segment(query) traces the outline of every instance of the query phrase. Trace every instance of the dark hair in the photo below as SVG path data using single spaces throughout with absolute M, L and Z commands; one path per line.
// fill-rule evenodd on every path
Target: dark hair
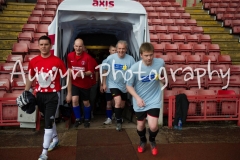
M 109 47 L 109 49 L 114 48 L 116 48 L 116 45 L 111 44 Z
M 41 36 L 38 40 L 38 42 L 41 40 L 48 40 L 51 45 L 51 40 L 48 36 L 44 35 L 45 36 Z
M 141 45 L 139 50 L 140 54 L 141 54 L 146 51 L 149 52 L 154 52 L 154 48 L 152 44 L 148 42 L 144 42 L 146 43 L 142 43 L 142 45 Z

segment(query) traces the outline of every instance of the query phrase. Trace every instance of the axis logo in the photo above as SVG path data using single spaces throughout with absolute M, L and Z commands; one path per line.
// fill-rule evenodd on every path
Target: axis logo
M 111 8 L 114 7 L 114 1 L 102 0 L 93 0 L 92 6 L 97 7 L 107 7 Z

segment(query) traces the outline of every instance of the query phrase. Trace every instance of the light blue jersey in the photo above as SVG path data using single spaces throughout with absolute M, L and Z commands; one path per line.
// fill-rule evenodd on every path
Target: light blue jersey
M 133 96 L 133 103 L 134 111 L 137 112 L 141 112 L 146 111 L 150 109 L 156 108 L 160 108 L 161 104 L 161 88 L 159 80 L 160 68 L 165 66 L 165 64 L 163 60 L 154 58 L 151 66 L 146 66 L 141 60 L 133 65 L 130 69 L 133 74 L 132 73 L 132 78 L 127 81 L 127 85 L 130 86 L 134 87 L 135 90 L 138 95 L 142 98 L 145 103 L 145 107 L 138 107 L 137 103 L 135 98 Z M 139 70 L 142 72 L 146 72 L 144 73 L 139 73 L 139 75 L 138 75 Z M 128 74 L 128 78 L 130 78 L 130 74 Z M 156 72 L 153 71 L 155 70 Z
M 125 72 L 135 63 L 135 61 L 132 56 L 131 56 L 127 54 L 123 57 L 125 58 L 120 58 L 119 59 L 118 54 L 113 54 L 109 56 L 108 56 L 105 62 L 106 63 L 111 66 L 109 68 L 105 66 L 104 65 L 103 70 L 110 70 L 110 71 L 107 77 L 108 79 L 107 87 L 110 89 L 113 88 L 117 88 L 123 92 L 124 93 L 128 92 L 127 91 L 126 86 L 125 76 Z

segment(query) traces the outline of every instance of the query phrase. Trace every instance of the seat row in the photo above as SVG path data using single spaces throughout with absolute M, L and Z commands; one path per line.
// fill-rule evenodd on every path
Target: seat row
M 190 19 L 191 17 L 189 13 L 167 13 L 161 12 L 159 13 L 155 12 L 151 12 L 149 13 L 148 14 L 148 19 L 159 19 L 157 18 L 162 19 Z
M 181 5 L 177 2 L 158 2 L 160 1 L 152 2 L 147 1 L 145 2 L 139 2 L 145 7 L 181 7 Z
M 154 12 L 159 13 L 163 12 L 172 13 L 185 13 L 185 9 L 182 7 L 145 7 L 145 10 L 149 13 Z
M 238 8 L 240 6 L 239 2 L 237 3 L 230 3 L 222 2 L 218 3 L 214 2 L 211 3 L 205 2 L 203 6 L 204 6 L 204 9 L 219 8 Z
M 236 14 L 238 14 L 240 10 L 240 8 L 211 8 L 209 11 L 210 14 L 213 15 L 221 13 Z
M 37 4 L 42 5 L 58 5 L 63 1 L 61 0 L 37 0 Z
M 21 63 L 25 62 L 28 62 L 33 58 L 37 56 L 38 55 L 23 55 L 25 56 L 21 55 L 15 55 L 9 54 L 11 55 L 8 55 L 6 62 L 7 63 L 12 62 L 16 62 L 18 59 Z
M 24 24 L 22 28 L 22 32 L 28 32 L 43 33 L 48 34 L 48 28 L 49 24 Z
M 234 14 L 226 13 L 216 13 L 216 20 L 222 21 L 227 20 L 239 20 L 240 18 L 240 14 L 236 13 L 235 14 L 233 13 Z
M 160 34 L 156 34 L 159 40 L 157 41 L 161 44 L 166 43 L 185 44 L 183 43 L 196 44 L 206 44 L 204 45 L 211 44 L 211 42 L 212 44 L 210 35 L 201 34 L 197 35 L 183 34 L 168 34 L 158 33 Z M 154 41 L 155 37 L 150 37 L 151 40 Z M 192 47 L 190 46 L 189 46 L 190 48 Z
M 159 26 L 155 25 L 153 26 L 149 26 L 149 30 L 151 35 L 158 34 L 183 34 L 188 35 L 192 34 L 197 36 L 199 34 L 203 34 L 204 32 L 203 28 L 198 26 Z
M 36 4 L 34 8 L 34 10 L 40 10 L 44 11 L 45 10 L 56 11 L 58 6 L 59 5 L 46 5 Z
M 38 41 L 39 38 L 44 35 L 48 35 L 44 32 L 42 33 L 37 33 L 33 32 L 29 31 L 31 32 L 23 32 L 19 33 L 18 37 L 17 38 L 18 42 L 22 41 L 29 41 L 31 43 L 35 43 L 33 42 Z M 27 43 L 29 42 L 25 42 Z
M 216 57 L 217 56 L 211 55 L 185 55 L 176 55 L 176 52 L 170 53 L 172 52 L 168 52 L 167 55 L 163 55 L 158 53 L 154 53 L 154 57 L 156 58 L 160 58 L 164 60 L 165 64 L 188 64 L 208 64 L 209 61 L 212 64 L 232 64 L 232 63 L 231 59 L 229 55 L 220 55 Z
M 203 5 L 205 3 L 239 3 L 239 0 L 202 0 Z
M 22 55 L 24 56 L 29 54 L 32 55 L 38 55 L 40 51 L 39 50 L 38 42 L 36 40 L 35 43 L 30 43 L 30 41 L 19 41 L 19 43 L 14 43 L 12 49 L 11 54 L 16 55 Z

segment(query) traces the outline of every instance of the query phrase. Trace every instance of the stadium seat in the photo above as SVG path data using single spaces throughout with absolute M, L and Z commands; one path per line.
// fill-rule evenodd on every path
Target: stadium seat
M 53 22 L 53 17 L 42 17 L 40 21 L 41 24 L 51 24 L 52 20 Z
M 195 34 L 199 35 L 204 34 L 204 32 L 203 27 L 197 26 L 193 26 L 192 29 L 192 34 L 194 34 L 197 35 Z
M 181 14 L 179 13 L 170 13 L 170 17 L 173 19 L 180 19 L 181 18 Z
M 209 59 L 210 61 L 211 64 L 216 64 L 217 62 L 217 58 L 214 56 L 207 55 L 203 55 L 202 58 L 202 63 L 204 64 L 208 64 Z
M 193 79 L 190 79 L 187 81 L 187 85 L 188 89 L 196 88 L 200 89 L 204 89 L 206 86 L 206 77 L 204 76 L 199 78 L 199 82 L 198 79 L 198 77 L 196 76 L 194 76 Z
M 166 117 L 168 114 L 168 107 L 169 103 L 168 105 L 169 98 L 170 96 L 174 96 L 178 94 L 178 92 L 173 90 L 164 90 L 163 94 L 164 92 L 164 104 L 163 113 Z
M 176 13 L 185 13 L 185 9 L 182 7 L 176 7 Z
M 161 7 L 161 3 L 158 1 L 154 2 L 151 2 L 151 6 L 156 7 Z
M 209 55 L 211 52 L 218 52 L 219 53 L 220 52 L 220 48 L 218 44 L 207 44 L 207 50 Z
M 237 10 L 237 8 L 226 8 L 226 13 L 232 14 L 236 14 L 235 13 Z
M 184 26 L 186 24 L 184 19 L 175 19 L 175 25 L 178 26 Z
M 175 44 L 170 44 L 166 43 L 165 46 L 164 51 L 166 55 L 175 55 L 173 56 L 177 55 L 178 51 L 178 46 Z
M 232 14 L 227 13 L 223 14 L 222 18 L 220 19 L 224 21 L 225 20 L 229 19 L 230 20 L 234 19 L 234 16 L 236 15 Z
M 231 76 L 232 75 L 237 74 L 235 75 L 240 75 L 240 65 L 229 65 L 230 71 Z
M 37 4 L 46 5 L 48 0 L 37 0 Z
M 161 2 L 161 6 L 166 7 L 171 7 L 172 6 L 170 2 Z
M 232 64 L 231 57 L 228 55 L 219 55 L 218 58 L 218 63 L 221 64 Z
M 47 34 L 45 33 L 34 33 L 33 36 L 33 41 L 38 41 L 38 39 L 42 36 Z
M 211 81 L 208 76 L 206 79 L 206 87 L 211 87 L 215 86 L 222 87 L 224 86 L 224 82 L 222 78 L 220 78 L 216 75 L 212 76 L 212 77 Z
M 31 33 L 27 32 L 22 32 L 24 33 L 19 33 L 18 38 L 18 42 L 21 41 L 28 41 L 32 42 L 32 38 L 33 38 Z
M 233 91 L 237 94 L 240 94 L 240 88 L 238 87 L 228 87 L 227 90 L 235 90 Z
M 235 19 L 237 20 L 232 20 L 231 27 L 238 26 L 240 26 L 240 19 Z
M 165 7 L 166 12 L 168 13 L 172 13 L 176 12 L 176 11 L 175 7 Z
M 198 44 L 198 39 L 197 35 L 186 35 L 186 42 L 189 44 L 193 44 L 191 45 L 195 44 Z
M 149 32 L 155 34 L 155 26 L 148 26 Z
M 183 71 L 178 71 L 179 76 L 180 75 L 183 74 L 184 75 L 188 73 L 191 73 L 189 74 L 194 73 L 195 65 L 193 64 L 179 64 L 178 67 L 183 69 L 181 70 Z M 189 78 L 189 76 L 185 77 L 188 78 Z
M 22 28 L 22 32 L 30 31 L 35 32 L 36 30 L 36 25 L 34 24 L 24 24 Z
M 31 14 L 32 17 L 41 17 L 42 16 L 44 11 L 40 10 L 33 10 Z
M 29 51 L 30 53 L 35 52 L 39 53 L 40 51 L 39 52 L 39 47 L 37 43 L 31 43 L 29 49 Z
M 189 116 L 193 116 L 197 114 L 197 101 L 195 100 L 189 100 L 189 104 L 188 111 L 187 115 Z M 197 94 L 197 92 L 193 90 L 181 90 L 177 93 L 181 94 L 185 94 L 187 96 L 196 96 Z
M 163 34 L 167 34 L 168 32 L 168 30 L 167 26 L 155 26 L 156 33 L 158 34 L 159 32 L 159 34 L 162 33 Z
M 215 70 L 219 72 L 220 75 L 220 70 L 224 75 L 229 69 L 229 65 L 220 64 L 218 65 L 213 65 L 213 70 Z
M 159 39 L 157 35 L 158 34 L 150 34 L 150 41 L 153 42 L 159 43 Z
M 11 78 L 11 74 L 7 73 L 3 74 L 1 72 L 0 77 L 0 79 L 10 79 Z
M 181 5 L 177 2 L 171 2 L 171 6 L 174 7 L 181 7 Z
M 174 34 L 172 38 L 173 39 L 173 43 L 178 44 L 184 44 L 185 42 L 185 36 L 180 34 L 181 35 Z
M 0 98 L 3 98 L 3 96 L 6 92 L 7 91 L 0 90 Z M 0 6 L 1 8 L 1 4 Z M 0 81 L 0 83 L 1 83 L 1 82 Z
M 152 24 L 152 23 L 151 19 L 148 19 L 148 25 L 151 26 Z
M 174 19 L 163 19 L 162 21 L 162 25 L 165 26 L 173 26 L 175 23 Z
M 186 55 L 184 56 L 188 55 L 191 55 L 192 53 L 192 45 L 188 44 L 180 44 L 178 45 L 179 51 L 179 53 L 182 55 Z
M 178 26 L 167 26 L 168 33 L 171 34 L 179 34 L 179 30 Z
M 191 19 L 191 17 L 189 13 L 180 13 L 181 17 L 181 19 Z
M 38 24 L 37 27 L 36 32 L 39 33 L 43 33 L 48 34 L 48 26 L 50 25 L 46 24 Z
M 21 64 L 23 61 L 23 56 L 21 55 L 10 55 L 12 54 L 8 55 L 6 62 L 17 62 L 15 61 L 20 60 Z
M 180 33 L 185 35 L 193 33 L 192 32 L 191 27 L 189 26 L 179 26 Z
M 153 44 L 154 50 L 154 54 L 159 54 L 163 55 L 164 53 L 164 46 L 161 44 Z
M 145 10 L 149 13 L 155 12 L 155 8 L 151 6 L 149 7 L 145 7 Z
M 162 19 L 166 19 L 170 18 L 170 13 L 162 12 L 159 13 L 159 18 Z
M 26 43 L 14 43 L 13 45 L 12 52 L 10 53 L 15 54 L 19 54 L 23 55 L 28 54 L 28 47 Z
M 229 87 L 239 87 L 240 85 L 240 75 L 231 75 L 229 81 Z
M 218 8 L 228 8 L 229 7 L 229 3 L 223 3 L 224 1 L 221 3 L 220 2 Z
M 24 90 L 25 88 L 25 84 L 22 78 L 14 78 L 11 84 L 11 90 Z
M 201 56 L 199 55 L 190 55 L 186 56 L 186 64 L 201 64 Z
M 40 21 L 41 17 L 38 17 L 30 16 L 28 19 L 27 23 L 30 24 L 38 24 Z
M 160 58 L 164 60 L 163 61 L 166 63 L 164 64 L 171 64 L 172 63 L 171 59 L 172 61 L 172 56 L 168 55 L 162 55 L 156 58 Z
M 195 19 L 186 19 L 186 21 L 185 21 L 187 26 L 197 26 L 197 23 Z
M 1 75 L 3 73 L 12 73 L 13 69 L 15 63 L 13 62 L 9 63 L 11 62 L 7 63 L 0 63 L 0 71 Z M 20 66 L 17 66 L 15 71 L 18 71 L 19 67 Z
M 55 15 L 55 11 L 44 11 L 43 14 L 44 17 L 54 17 Z
M 29 62 L 32 58 L 36 57 L 36 55 L 26 55 L 24 58 L 24 62 Z
M 59 3 L 59 1 L 57 0 L 47 0 L 47 4 L 50 5 L 58 5 Z
M 240 34 L 240 26 L 234 26 L 232 29 L 232 33 L 235 34 Z
M 158 25 L 162 25 L 162 19 L 161 19 L 155 18 L 157 19 L 152 19 L 151 22 L 152 25 Z M 157 26 L 154 27 L 156 28 Z
M 159 37 L 159 43 L 164 44 L 171 44 L 172 42 L 172 36 L 168 34 L 160 34 Z
M 148 1 L 145 2 L 141 2 L 141 4 L 145 7 L 151 7 L 152 5 L 153 4 Z
M 186 63 L 186 59 L 185 56 L 181 55 L 173 55 L 172 58 L 172 64 L 185 64 Z M 173 53 L 174 53 L 174 52 L 173 51 Z
M 193 48 L 193 52 L 195 55 L 199 55 L 203 56 L 204 55 L 207 53 L 206 46 L 203 44 L 195 44 L 191 47 Z
M 177 64 L 171 65 L 167 64 L 166 66 L 165 64 L 165 68 L 168 75 L 172 74 L 171 73 L 171 69 L 173 72 L 179 68 Z M 178 74 L 177 72 L 176 74 Z
M 36 4 L 34 8 L 34 10 L 40 10 L 44 11 L 45 9 L 45 5 L 40 4 Z
M 184 75 L 180 75 L 182 76 L 175 76 L 175 81 L 173 80 L 171 76 L 170 77 L 168 80 L 169 80 L 169 87 L 171 88 L 176 87 L 187 88 L 187 83 L 184 79 Z
M 205 35 L 200 35 L 198 36 L 199 42 L 199 43 L 207 45 L 207 44 L 211 44 L 211 39 L 210 35 L 203 34 Z
M 158 19 L 159 18 L 159 14 L 155 12 L 152 12 L 148 13 L 148 18 L 151 19 Z
M 155 7 L 155 12 L 166 12 L 165 7 Z
M 0 81 L 0 90 L 2 91 L 3 90 L 7 92 L 10 90 L 10 83 L 9 79 L 7 79 L 1 78 Z

